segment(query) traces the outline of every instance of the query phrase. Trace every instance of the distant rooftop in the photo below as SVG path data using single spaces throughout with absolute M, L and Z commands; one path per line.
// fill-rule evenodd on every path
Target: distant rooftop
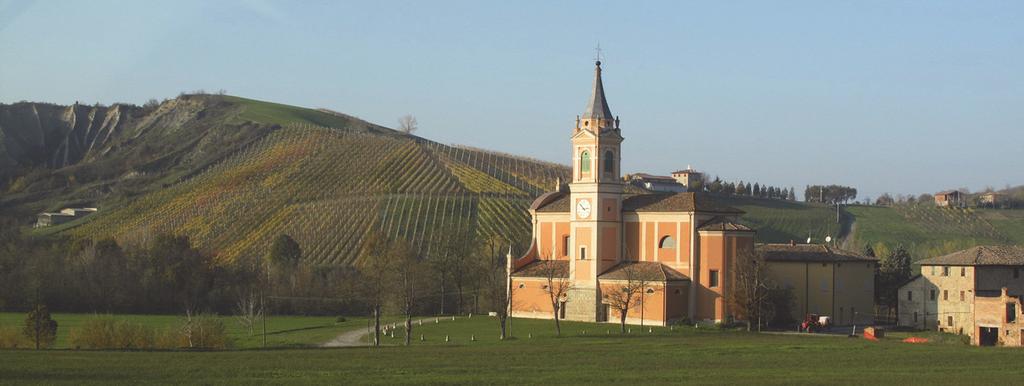
M 955 265 L 978 266 L 1009 266 L 1024 265 L 1024 247 L 1016 246 L 978 246 L 968 249 L 941 256 L 919 261 L 920 265 Z

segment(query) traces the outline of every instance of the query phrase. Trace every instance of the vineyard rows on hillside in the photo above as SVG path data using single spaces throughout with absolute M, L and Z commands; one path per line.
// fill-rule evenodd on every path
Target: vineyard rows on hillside
M 187 180 L 162 190 L 136 198 L 122 207 L 104 208 L 94 219 L 68 231 L 74 236 L 95 238 L 111 236 L 126 244 L 140 244 L 159 231 L 188 235 L 196 246 L 215 253 L 222 262 L 261 257 L 277 234 L 290 234 L 304 249 L 305 258 L 312 264 L 355 264 L 368 234 L 376 232 L 390 238 L 403 238 L 429 252 L 433 241 L 444 229 L 468 229 L 482 237 L 498 236 L 514 240 L 527 240 L 530 230 L 527 208 L 534 197 L 553 187 L 556 178 L 567 179 L 568 167 L 477 150 L 449 146 L 413 137 L 375 134 L 293 124 L 270 134 Z

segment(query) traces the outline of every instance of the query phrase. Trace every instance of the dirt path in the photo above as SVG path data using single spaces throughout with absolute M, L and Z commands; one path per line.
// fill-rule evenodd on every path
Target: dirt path
M 370 329 L 362 328 L 340 334 L 330 341 L 321 344 L 321 347 L 355 347 L 368 345 L 368 343 L 363 341 L 364 337 L 369 336 L 372 332 L 372 325 Z M 429 318 L 414 319 L 412 322 L 416 325 L 423 323 L 434 321 L 436 319 L 439 321 L 452 321 L 451 317 L 433 317 Z M 393 322 L 397 329 L 404 329 L 404 320 L 400 322 Z M 393 323 L 382 323 L 381 326 L 389 325 Z

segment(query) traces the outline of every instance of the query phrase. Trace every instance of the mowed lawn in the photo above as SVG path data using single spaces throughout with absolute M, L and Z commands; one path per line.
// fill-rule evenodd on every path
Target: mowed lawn
M 256 382 L 356 384 L 462 383 L 544 384 L 631 384 L 703 383 L 726 384 L 896 384 L 1017 384 L 1024 375 L 1024 350 L 1001 348 L 981 348 L 950 344 L 905 344 L 894 338 L 876 342 L 853 338 L 798 335 L 775 335 L 688 327 L 672 329 L 656 328 L 650 333 L 635 326 L 629 337 L 616 334 L 614 325 L 565 323 L 562 338 L 553 337 L 552 321 L 516 320 L 512 328 L 517 338 L 498 342 L 495 320 L 487 317 L 429 322 L 414 327 L 414 343 L 410 348 L 394 345 L 378 348 L 240 350 L 205 352 L 29 351 L 0 351 L 0 382 L 81 383 L 252 383 Z M 400 333 L 385 342 L 400 343 Z M 426 340 L 419 342 L 421 332 Z
M 320 316 L 276 316 L 272 315 L 267 318 L 266 328 L 267 332 L 267 347 L 298 347 L 315 346 L 330 340 L 338 335 L 347 331 L 366 328 L 366 318 L 349 318 L 344 322 L 336 323 L 336 317 Z M 228 333 L 228 337 L 232 348 L 256 348 L 263 346 L 262 325 L 257 323 L 254 336 L 232 316 L 221 316 Z M 56 313 L 51 316 L 58 324 L 58 335 L 55 345 L 57 349 L 72 348 L 68 338 L 71 330 L 78 328 L 84 321 L 97 316 L 92 314 L 78 314 Z M 125 319 L 157 329 L 174 328 L 182 323 L 185 317 L 170 315 L 113 315 L 118 319 Z M 0 313 L 0 326 L 14 326 L 21 328 L 24 324 L 26 313 Z

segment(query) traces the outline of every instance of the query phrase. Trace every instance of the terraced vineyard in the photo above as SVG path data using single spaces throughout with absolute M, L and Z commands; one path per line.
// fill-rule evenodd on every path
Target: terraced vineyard
M 290 125 L 272 133 L 186 181 L 136 199 L 119 208 L 104 210 L 90 221 L 67 231 L 76 236 L 89 237 L 113 236 L 125 243 L 140 242 L 158 232 L 188 234 L 197 246 L 215 253 L 222 262 L 262 255 L 275 235 L 289 234 L 302 245 L 307 259 L 314 264 L 350 264 L 357 258 L 368 233 L 377 231 L 387 236 L 407 239 L 425 250 L 440 231 L 454 228 L 469 229 L 484 237 L 497 236 L 526 239 L 530 231 L 527 207 L 535 196 L 552 187 L 556 178 L 567 179 L 568 167 L 471 149 L 449 146 L 414 137 L 357 132 L 307 125 Z

